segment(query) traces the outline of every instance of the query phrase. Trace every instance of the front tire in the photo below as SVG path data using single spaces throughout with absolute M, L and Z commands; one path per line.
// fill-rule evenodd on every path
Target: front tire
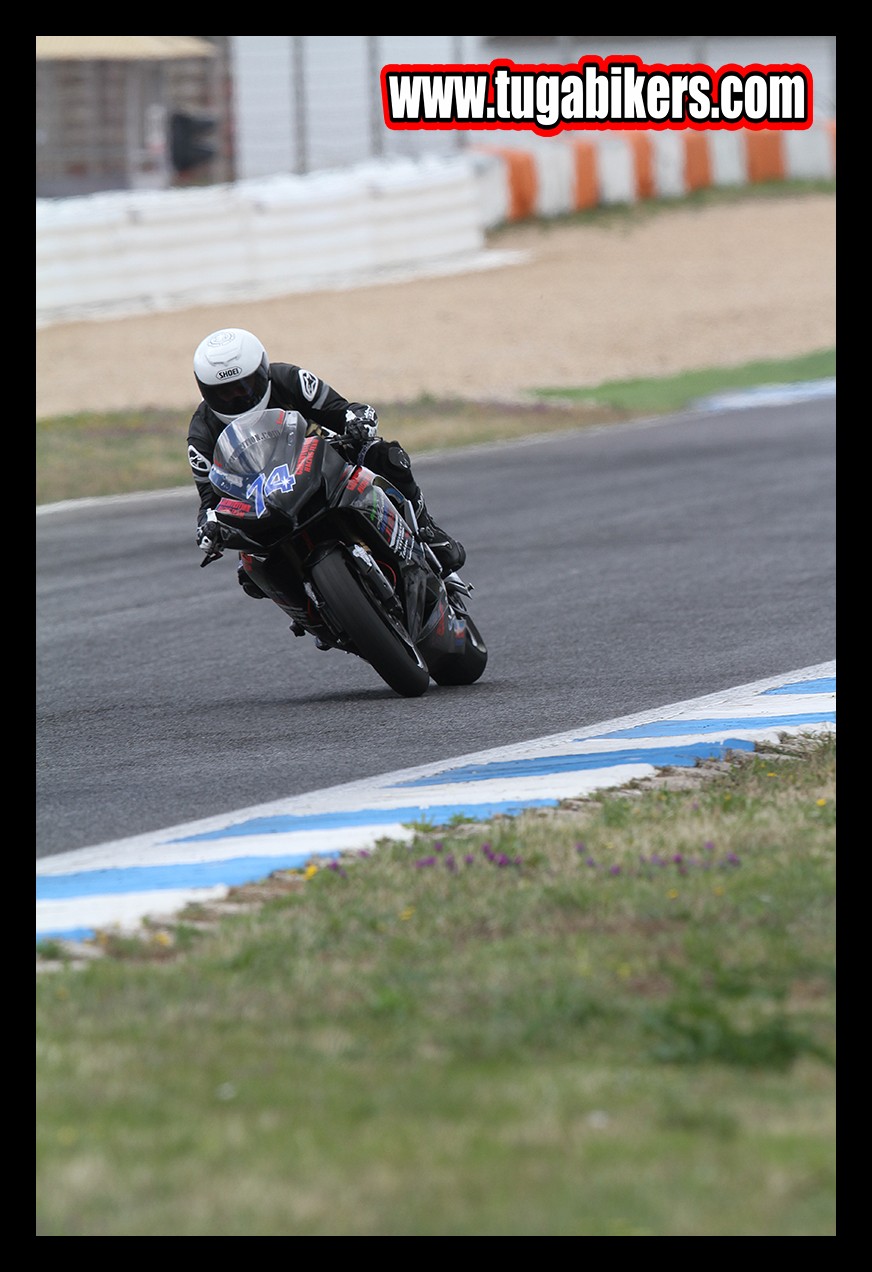
M 408 647 L 382 616 L 377 603 L 366 591 L 357 573 L 348 563 L 342 549 L 335 548 L 312 567 L 312 578 L 331 618 L 342 630 L 349 642 L 395 692 L 404 697 L 417 697 L 426 693 L 430 678 L 429 671 L 416 651 Z
M 476 682 L 484 672 L 488 656 L 487 648 L 476 625 L 465 611 L 461 613 L 466 625 L 466 637 L 464 649 L 461 654 L 447 656 L 431 668 L 431 675 L 435 682 L 441 686 L 455 686 L 470 685 Z

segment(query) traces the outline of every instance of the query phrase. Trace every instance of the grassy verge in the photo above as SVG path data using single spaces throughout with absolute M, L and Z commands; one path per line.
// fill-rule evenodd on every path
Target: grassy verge
M 835 738 L 819 736 L 782 745 L 515 819 L 418 829 L 413 845 L 391 843 L 237 891 L 224 906 L 190 911 L 136 940 L 101 940 L 102 956 L 78 967 L 61 947 L 43 949 L 57 964 L 37 980 L 37 1210 L 40 1235 L 835 1235 Z
M 835 350 L 825 350 L 792 360 L 760 361 L 736 368 L 716 368 L 657 379 L 644 379 L 573 390 L 540 388 L 523 403 L 507 403 L 423 400 L 384 406 L 380 409 L 383 435 L 400 440 L 413 456 L 423 452 L 603 424 L 683 409 L 707 394 L 757 385 L 823 378 L 835 375 Z M 138 410 L 124 413 L 78 414 L 40 420 L 36 424 L 36 504 L 189 485 L 191 479 L 184 449 L 189 416 L 169 410 Z
M 695 401 L 712 395 L 770 384 L 792 383 L 832 378 L 836 373 L 835 349 L 818 351 L 796 359 L 756 361 L 733 368 L 716 368 L 684 373 L 680 376 L 607 382 L 592 388 L 564 389 L 539 389 L 536 394 L 547 400 L 559 400 L 593 408 L 611 409 L 616 413 L 653 415 L 684 410 Z

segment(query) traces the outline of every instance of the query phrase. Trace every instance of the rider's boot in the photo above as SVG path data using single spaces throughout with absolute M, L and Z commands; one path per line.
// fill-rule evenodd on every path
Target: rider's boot
M 434 522 L 427 509 L 422 496 L 419 496 L 415 509 L 421 538 L 432 549 L 440 564 L 443 576 L 460 569 L 466 561 L 466 553 L 462 544 L 449 535 Z
M 369 466 L 392 482 L 404 497 L 412 503 L 418 523 L 421 539 L 431 547 L 439 562 L 444 576 L 458 569 L 465 563 L 466 553 L 462 545 L 434 523 L 426 507 L 422 492 L 412 472 L 411 462 L 407 453 L 399 443 L 377 439 L 370 443 L 361 454 Z

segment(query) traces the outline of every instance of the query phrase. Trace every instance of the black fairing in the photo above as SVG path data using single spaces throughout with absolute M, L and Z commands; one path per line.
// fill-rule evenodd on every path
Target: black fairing
M 373 484 L 372 472 L 348 463 L 334 446 L 320 436 L 309 436 L 307 421 L 297 412 L 271 409 L 229 424 L 217 441 L 209 480 L 222 497 L 215 511 L 224 529 L 224 546 L 247 554 L 246 569 L 267 594 L 295 617 L 313 616 L 304 588 L 308 565 L 337 542 L 363 544 L 386 568 L 395 585 L 403 619 L 412 637 L 420 629 L 428 603 L 427 586 L 428 574 L 422 550 L 385 490 Z
M 216 444 L 209 480 L 221 497 L 214 513 L 223 528 L 224 547 L 240 551 L 246 572 L 293 621 L 292 626 L 348 648 L 312 589 L 311 566 L 341 544 L 348 564 L 388 619 L 411 639 L 440 683 L 451 682 L 442 667 L 462 659 L 468 644 L 466 616 L 449 602 L 442 579 L 428 565 L 421 545 L 399 510 L 401 495 L 395 503 L 370 470 L 347 462 L 337 448 L 323 437 L 309 434 L 307 421 L 297 412 L 274 409 L 242 416 L 224 429 Z

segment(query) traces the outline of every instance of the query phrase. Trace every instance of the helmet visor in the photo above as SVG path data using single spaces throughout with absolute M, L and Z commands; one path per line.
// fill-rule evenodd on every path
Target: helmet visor
M 211 409 L 223 415 L 238 416 L 257 406 L 265 396 L 269 386 L 269 366 L 265 357 L 259 367 L 248 375 L 231 378 L 216 384 L 205 384 L 197 376 L 197 381 L 205 401 Z

